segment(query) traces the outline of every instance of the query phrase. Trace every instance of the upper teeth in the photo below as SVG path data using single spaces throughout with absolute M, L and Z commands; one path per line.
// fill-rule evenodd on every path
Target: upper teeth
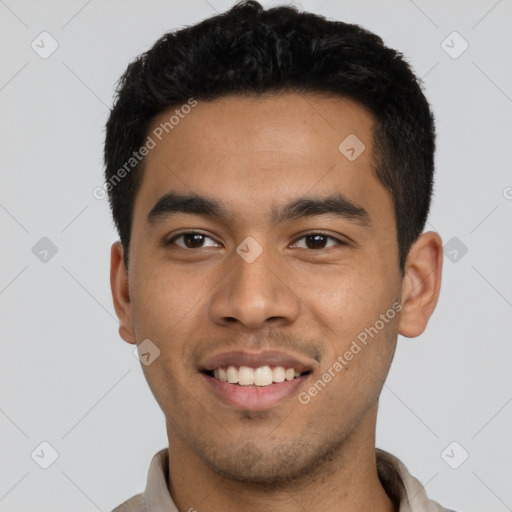
M 267 386 L 273 383 L 279 383 L 285 380 L 290 381 L 301 375 L 293 368 L 286 368 L 279 366 L 271 367 L 267 365 L 255 368 L 244 366 L 237 367 L 231 365 L 227 367 L 220 367 L 213 370 L 214 377 L 224 382 L 246 386 L 256 385 L 257 386 Z

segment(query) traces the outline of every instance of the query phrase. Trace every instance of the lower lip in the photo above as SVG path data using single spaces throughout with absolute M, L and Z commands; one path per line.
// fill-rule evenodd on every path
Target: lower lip
M 239 409 L 255 411 L 260 410 L 264 410 L 281 404 L 282 401 L 298 394 L 298 388 L 303 385 L 309 374 L 296 378 L 291 381 L 284 381 L 280 383 L 274 383 L 268 386 L 244 386 L 236 385 L 221 381 L 203 373 L 204 383 L 223 401 L 229 405 Z

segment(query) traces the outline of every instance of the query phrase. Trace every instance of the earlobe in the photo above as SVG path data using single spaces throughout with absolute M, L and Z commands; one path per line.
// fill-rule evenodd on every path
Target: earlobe
M 438 300 L 440 290 L 443 259 L 443 253 L 442 240 L 436 232 L 427 232 L 420 235 L 410 249 L 405 266 L 402 284 L 402 307 L 399 325 L 399 333 L 406 337 L 417 337 L 425 330 L 429 319 L 434 310 Z
M 136 340 L 133 330 L 132 315 L 132 306 L 130 298 L 128 275 L 126 269 L 123 256 L 124 251 L 121 242 L 115 242 L 111 248 L 111 257 L 110 280 L 114 306 L 117 315 L 119 319 L 119 332 L 122 339 L 128 343 L 135 344 Z

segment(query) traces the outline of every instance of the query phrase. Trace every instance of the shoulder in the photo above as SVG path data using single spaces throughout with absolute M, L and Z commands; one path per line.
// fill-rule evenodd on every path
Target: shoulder
M 137 494 L 120 505 L 111 511 L 113 512 L 146 512 L 147 510 L 143 494 Z
M 456 512 L 445 508 L 438 503 L 427 496 L 424 486 L 413 476 L 409 472 L 405 465 L 395 456 L 383 450 L 376 448 L 376 454 L 378 475 L 385 490 L 392 500 L 396 508 L 401 512 Z

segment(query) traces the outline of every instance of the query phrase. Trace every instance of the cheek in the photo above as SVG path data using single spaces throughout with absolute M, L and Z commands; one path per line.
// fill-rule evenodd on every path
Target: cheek
M 176 334 L 183 331 L 184 326 L 191 322 L 198 309 L 204 306 L 208 288 L 198 274 L 185 273 L 165 263 L 150 262 L 139 266 L 144 271 L 140 273 L 135 272 L 131 279 L 133 283 L 132 306 L 134 328 L 138 339 L 148 338 L 157 340 L 174 339 L 179 339 Z
M 358 272 L 355 268 L 318 282 L 308 296 L 307 314 L 311 316 L 308 321 L 317 326 L 324 337 L 326 351 L 321 373 L 334 375 L 328 385 L 329 391 L 324 394 L 325 401 L 332 404 L 332 415 L 337 416 L 335 405 L 339 399 L 346 407 L 343 411 L 353 410 L 354 414 L 359 411 L 360 405 L 372 403 L 379 395 L 393 357 L 398 333 L 398 314 L 396 300 L 399 294 L 399 280 L 381 279 L 378 275 Z
M 186 277 L 179 273 L 148 265 L 145 269 L 144 275 L 137 275 L 132 298 L 133 323 L 137 341 L 149 339 L 160 349 L 158 357 L 150 364 L 142 368 L 149 386 L 155 398 L 163 410 L 171 413 L 174 421 L 179 421 L 178 417 L 182 414 L 176 404 L 186 403 L 189 399 L 188 387 L 192 385 L 191 379 L 195 376 L 189 365 L 190 357 L 190 333 L 197 325 L 198 310 L 204 306 L 205 289 L 191 277 Z
M 385 272 L 371 272 L 354 268 L 340 268 L 325 276 L 316 275 L 300 282 L 297 289 L 297 293 L 305 305 L 304 312 L 312 316 L 311 320 L 327 329 L 326 335 L 330 333 L 342 342 L 338 348 L 342 348 L 343 342 L 358 335 L 361 331 L 373 325 L 392 306 L 399 294 L 398 281 L 392 282 L 381 277 Z

